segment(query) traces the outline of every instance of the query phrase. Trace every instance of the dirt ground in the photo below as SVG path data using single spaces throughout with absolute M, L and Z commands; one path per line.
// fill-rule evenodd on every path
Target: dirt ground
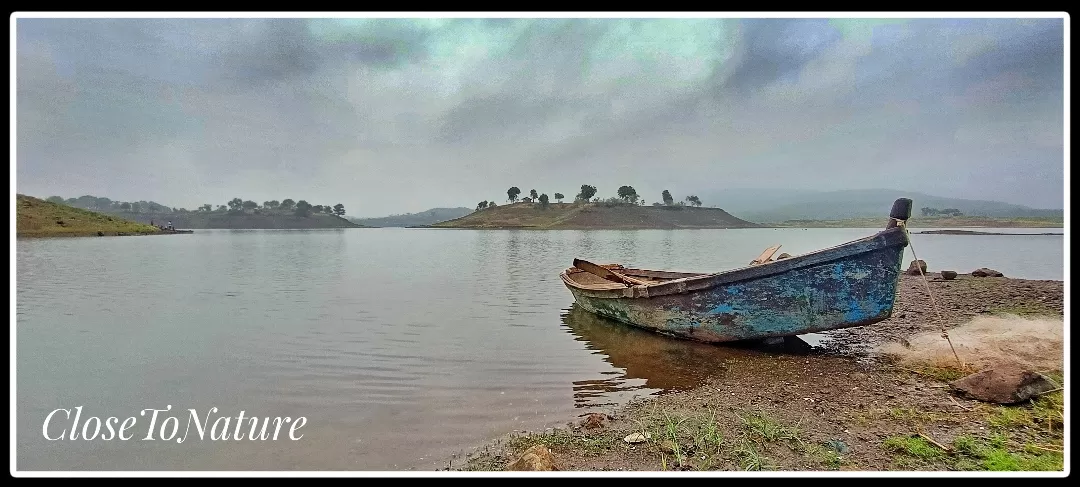
M 506 437 L 478 450 L 454 470 L 503 470 L 525 450 L 538 444 L 550 449 L 555 470 L 1019 470 L 1063 470 L 1063 391 L 1056 390 L 1019 405 L 1004 406 L 971 401 L 951 392 L 948 382 L 987 365 L 986 346 L 959 347 L 964 366 L 957 365 L 950 353 L 937 355 L 938 360 L 912 364 L 881 353 L 886 345 L 928 343 L 949 351 L 944 340 L 926 342 L 942 328 L 919 276 L 903 276 L 893 318 L 876 325 L 831 332 L 819 347 L 806 351 L 781 350 L 728 360 L 715 378 L 695 389 L 650 397 L 611 411 L 573 419 L 565 428 Z M 930 273 L 930 285 L 944 321 L 959 343 L 965 325 L 982 317 L 1001 317 L 1020 327 L 1036 317 L 1062 329 L 1063 282 L 963 276 L 948 282 Z M 1026 338 L 1023 344 L 1058 341 L 1034 350 L 1034 357 L 1050 359 L 1040 372 L 1057 384 L 1063 384 L 1060 332 L 1051 337 Z M 1008 335 L 1007 331 L 992 331 L 990 338 Z

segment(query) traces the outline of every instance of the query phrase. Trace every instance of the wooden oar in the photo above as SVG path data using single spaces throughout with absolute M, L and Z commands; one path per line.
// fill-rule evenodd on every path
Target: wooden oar
M 596 264 L 579 259 L 574 259 L 573 263 L 574 267 L 578 268 L 607 280 L 628 285 L 645 285 L 648 283 L 621 274 Z

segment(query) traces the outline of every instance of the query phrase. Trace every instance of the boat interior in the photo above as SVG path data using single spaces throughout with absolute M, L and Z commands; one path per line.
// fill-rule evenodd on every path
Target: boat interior
M 679 279 L 705 275 L 709 273 L 685 273 L 626 268 L 618 264 L 601 264 L 602 267 L 639 281 L 643 281 L 647 284 L 656 284 Z M 612 281 L 575 267 L 571 267 L 566 272 L 567 278 L 577 284 L 586 288 L 600 290 L 625 288 L 626 284 Z

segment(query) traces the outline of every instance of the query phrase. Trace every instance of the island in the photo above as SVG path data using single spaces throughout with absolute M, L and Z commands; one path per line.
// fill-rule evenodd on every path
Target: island
M 572 203 L 563 203 L 564 195 L 556 192 L 552 199 L 545 193 L 539 195 L 535 189 L 519 201 L 521 190 L 513 186 L 507 192 L 509 204 L 501 205 L 487 201 L 480 202 L 475 211 L 462 217 L 426 226 L 422 228 L 493 229 L 707 229 L 756 228 L 760 225 L 738 218 L 719 208 L 702 208 L 700 198 L 692 195 L 677 203 L 667 189 L 663 193 L 664 202 L 646 206 L 632 186 L 620 186 L 618 196 L 606 199 L 595 198 L 597 188 L 590 185 L 583 185 Z

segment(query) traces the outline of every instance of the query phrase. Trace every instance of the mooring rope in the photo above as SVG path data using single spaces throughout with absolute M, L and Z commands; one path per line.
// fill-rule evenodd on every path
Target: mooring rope
M 913 243 L 910 237 L 910 233 L 906 225 L 906 221 L 894 219 L 899 227 L 901 227 L 905 233 L 908 243 L 911 248 L 913 256 L 915 260 L 915 265 L 918 269 L 923 282 L 931 302 L 933 309 L 941 327 L 941 337 L 947 341 L 954 356 L 960 368 L 964 369 L 964 364 L 960 359 L 945 327 L 945 322 L 939 309 L 935 298 L 922 267 L 916 254 Z

